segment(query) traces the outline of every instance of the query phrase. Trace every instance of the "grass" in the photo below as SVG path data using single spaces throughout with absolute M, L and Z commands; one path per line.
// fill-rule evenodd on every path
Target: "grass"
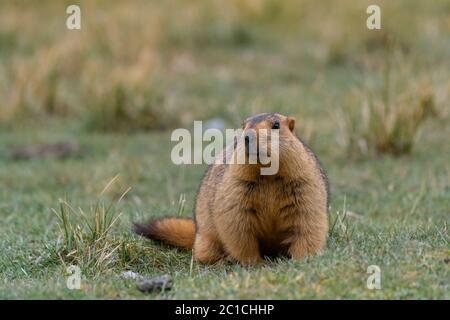
M 331 232 L 327 251 L 321 256 L 302 261 L 281 260 L 260 268 L 246 269 L 237 265 L 215 266 L 191 265 L 191 253 L 171 248 L 162 248 L 130 233 L 131 222 L 155 215 L 167 214 L 189 216 L 193 207 L 195 193 L 204 168 L 200 166 L 177 167 L 168 162 L 170 132 L 138 133 L 131 136 L 109 133 L 78 133 L 76 127 L 71 129 L 57 122 L 46 128 L 36 128 L 28 132 L 16 130 L 1 133 L 2 145 L 33 143 L 51 140 L 76 139 L 91 151 L 83 157 L 63 160 L 41 159 L 15 162 L 7 158 L 6 153 L 1 157 L 0 176 L 2 183 L 0 215 L 1 219 L 0 266 L 1 287 L 0 294 L 3 298 L 296 298 L 449 298 L 449 239 L 448 222 L 450 168 L 446 154 L 450 151 L 444 134 L 436 136 L 434 128 L 429 127 L 413 156 L 399 159 L 390 157 L 354 162 L 350 167 L 344 153 L 338 156 L 328 146 L 334 137 L 326 136 L 323 142 L 316 142 L 315 147 L 329 173 L 332 187 Z M 67 290 L 65 268 L 69 260 L 63 260 L 56 254 L 61 246 L 61 221 L 51 208 L 58 210 L 60 198 L 66 197 L 71 206 L 84 208 L 84 214 L 90 225 L 100 210 L 87 210 L 94 208 L 105 185 L 119 172 L 121 177 L 101 196 L 106 206 L 117 201 L 128 187 L 133 187 L 113 209 L 123 214 L 108 232 L 108 250 L 120 244 L 109 263 L 98 265 L 81 262 L 84 277 L 81 290 Z M 119 275 L 128 269 L 151 277 L 167 273 L 174 277 L 174 287 L 169 293 L 145 295 L 136 290 L 133 281 L 122 280 Z M 382 273 L 382 289 L 377 291 L 366 290 L 367 267 L 373 264 L 380 266 Z M 87 248 L 102 235 L 93 236 L 86 228 L 82 234 L 87 240 L 78 255 L 89 260 Z M 84 227 L 83 219 L 77 214 L 74 221 Z M 450 134 L 448 125 L 440 129 Z
M 181 2 L 139 1 L 140 7 L 122 2 L 105 5 L 82 2 L 85 18 L 81 33 L 67 32 L 62 26 L 65 9 L 63 3 L 46 1 L 38 6 L 23 2 L 0 4 L 0 229 L 0 298 L 152 298 L 263 298 L 267 299 L 338 298 L 449 299 L 449 249 L 450 167 L 449 84 L 448 2 L 381 1 L 383 30 L 369 32 L 365 27 L 366 2 L 318 3 L 314 1 L 283 2 L 271 1 L 212 1 L 209 5 Z M 170 160 L 170 127 L 191 126 L 193 120 L 222 117 L 230 127 L 238 127 L 245 116 L 264 111 L 274 111 L 296 116 L 300 135 L 313 147 L 327 170 L 331 184 L 330 236 L 325 254 L 302 261 L 282 259 L 257 268 L 244 268 L 238 265 L 203 266 L 192 261 L 190 252 L 156 245 L 131 233 L 132 222 L 160 215 L 191 216 L 204 166 L 174 166 Z M 40 158 L 18 161 L 10 158 L 10 150 L 18 146 L 62 142 L 78 142 L 84 151 L 80 156 L 62 159 Z M 121 279 L 120 273 L 130 270 L 148 276 L 170 274 L 175 282 L 171 292 L 146 295 L 138 291 L 133 281 Z M 68 264 L 79 264 L 83 274 L 81 290 L 69 290 L 66 286 Z M 397 40 L 394 54 L 403 57 L 390 68 L 391 81 L 385 81 L 386 53 L 391 36 Z M 367 290 L 367 266 L 380 266 L 382 290 Z M 355 146 L 365 145 L 364 157 L 350 156 Z M 376 147 L 380 143 L 394 146 L 386 152 Z M 382 94 L 390 83 L 389 100 Z M 433 108 L 432 117 L 421 117 Z M 407 152 L 395 152 L 402 149 L 408 140 Z M 415 111 L 424 112 L 417 120 Z M 389 110 L 375 106 L 389 105 Z
M 110 232 L 122 213 L 115 214 L 113 205 L 106 206 L 103 202 L 99 201 L 96 205 L 92 207 L 91 212 L 85 213 L 80 207 L 78 211 L 65 201 L 60 199 L 60 210 L 55 212 L 60 220 L 60 226 L 62 237 L 62 244 L 57 244 L 56 252 L 64 265 L 74 265 L 79 266 L 84 272 L 93 272 L 96 274 L 103 272 L 113 263 L 116 257 L 118 249 L 124 249 L 126 245 L 112 236 Z M 105 188 L 102 192 L 105 192 L 117 177 L 117 175 Z M 129 189 L 119 198 L 118 203 L 125 196 Z
M 440 110 L 446 102 L 436 105 L 436 92 L 437 85 L 432 85 L 428 77 L 416 74 L 412 71 L 412 67 L 403 62 L 403 57 L 399 54 L 400 50 L 392 52 L 392 49 L 387 49 L 386 60 L 380 79 L 368 79 L 376 83 L 366 84 L 364 88 L 354 90 L 351 95 L 347 106 L 338 113 L 344 139 L 344 144 L 350 155 L 356 153 L 362 155 L 390 154 L 399 155 L 411 153 L 415 139 L 421 127 L 429 118 L 437 117 L 444 111 Z
M 207 119 L 218 114 L 231 120 L 235 120 L 218 100 L 227 100 L 225 104 L 252 104 L 256 98 L 264 102 L 273 92 L 261 92 L 259 85 L 289 87 L 301 81 L 316 81 L 316 89 L 320 90 L 320 79 L 313 79 L 317 75 L 310 67 L 298 71 L 288 66 L 310 65 L 318 69 L 349 66 L 353 68 L 378 72 L 383 61 L 385 50 L 392 38 L 407 55 L 404 60 L 416 63 L 412 58 L 423 53 L 421 65 L 433 64 L 432 70 L 442 70 L 446 61 L 447 41 L 440 41 L 448 36 L 445 13 L 449 9 L 445 1 L 438 1 L 432 6 L 422 6 L 418 3 L 383 1 L 382 6 L 386 14 L 382 31 L 371 32 L 365 28 L 366 3 L 360 2 L 356 5 L 350 1 L 337 5 L 332 2 L 318 4 L 312 0 L 278 2 L 273 0 L 235 0 L 226 2 L 213 0 L 209 5 L 179 1 L 167 2 L 149 1 L 137 1 L 132 6 L 124 2 L 106 6 L 100 2 L 80 1 L 84 13 L 81 31 L 69 31 L 64 28 L 65 4 L 48 1 L 38 5 L 22 2 L 1 4 L 0 63 L 0 124 L 6 125 L 16 119 L 56 116 L 82 119 L 88 128 L 103 131 L 130 131 L 173 128 L 191 123 L 193 118 Z M 291 100 L 280 91 L 279 105 Z M 253 81 L 255 69 L 259 70 L 259 84 Z M 408 6 L 410 14 L 405 14 L 404 6 Z M 194 89 L 200 95 L 190 95 Z M 430 54 L 428 48 L 435 48 Z

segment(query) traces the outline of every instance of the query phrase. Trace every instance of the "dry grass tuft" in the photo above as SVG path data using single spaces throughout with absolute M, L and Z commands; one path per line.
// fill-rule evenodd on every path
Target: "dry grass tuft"
M 96 205 L 87 212 L 80 208 L 76 209 L 64 200 L 60 200 L 60 206 L 59 211 L 54 210 L 60 221 L 59 225 L 61 232 L 60 239 L 62 239 L 56 251 L 62 262 L 76 265 L 82 268 L 88 272 L 96 273 L 104 271 L 120 261 L 120 255 L 123 250 L 124 244 L 121 238 L 114 236 L 112 231 L 121 216 L 121 212 L 116 211 L 113 204 L 106 206 L 105 203 L 99 200 Z M 105 188 L 105 192 L 115 180 L 114 178 Z M 127 189 L 123 194 L 118 201 L 118 204 L 128 191 Z
M 399 57 L 393 61 L 388 61 L 383 74 L 375 83 L 368 83 L 352 91 L 348 99 L 347 105 L 338 112 L 338 123 L 340 127 L 340 142 L 346 148 L 350 155 L 367 155 L 390 154 L 397 155 L 410 154 L 420 129 L 427 119 L 441 115 L 440 107 L 436 102 L 436 90 L 437 84 L 433 84 L 427 76 L 417 76 Z

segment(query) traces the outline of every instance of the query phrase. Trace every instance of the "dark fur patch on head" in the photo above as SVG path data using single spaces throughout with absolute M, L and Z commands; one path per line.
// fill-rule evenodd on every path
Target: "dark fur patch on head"
M 263 121 L 271 121 L 280 120 L 279 116 L 275 113 L 261 113 L 246 119 L 245 122 L 246 123 L 250 123 L 248 124 L 254 125 Z

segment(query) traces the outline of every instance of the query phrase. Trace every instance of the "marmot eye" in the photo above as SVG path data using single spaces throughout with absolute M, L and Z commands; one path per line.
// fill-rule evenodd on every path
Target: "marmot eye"
M 280 129 L 280 123 L 277 121 L 273 123 L 272 129 Z

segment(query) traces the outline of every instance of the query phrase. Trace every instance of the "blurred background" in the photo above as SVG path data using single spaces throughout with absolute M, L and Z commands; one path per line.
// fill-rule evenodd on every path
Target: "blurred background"
M 450 6 L 449 1 L 376 1 L 381 8 L 381 30 L 368 30 L 366 26 L 366 8 L 374 1 L 319 1 L 232 0 L 223 1 L 80 1 L 82 30 L 68 30 L 65 26 L 67 17 L 66 8 L 72 1 L 2 1 L 0 5 L 0 124 L 4 127 L 16 126 L 27 120 L 47 126 L 49 121 L 60 119 L 78 122 L 83 130 L 112 131 L 160 130 L 192 125 L 192 121 L 219 117 L 233 126 L 239 125 L 242 119 L 256 112 L 273 111 L 295 115 L 305 120 L 299 122 L 306 140 L 317 134 L 333 133 L 343 147 L 358 153 L 377 152 L 408 153 L 414 136 L 423 120 L 430 116 L 444 116 L 449 92 Z

